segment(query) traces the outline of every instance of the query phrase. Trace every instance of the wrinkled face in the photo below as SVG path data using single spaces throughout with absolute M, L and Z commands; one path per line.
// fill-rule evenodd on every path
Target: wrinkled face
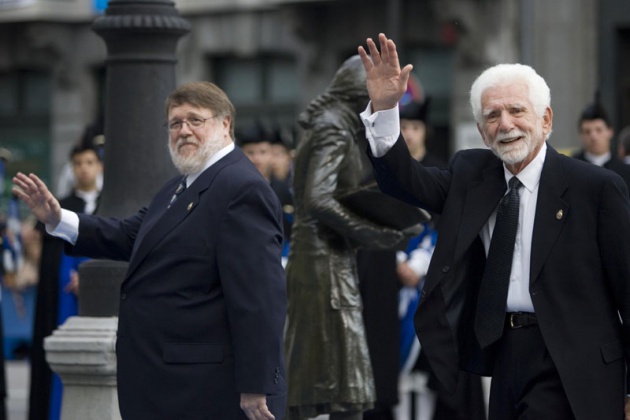
M 229 130 L 230 124 L 229 117 L 213 115 L 211 110 L 186 104 L 170 108 L 168 113 L 169 139 L 169 150 L 174 164 L 180 173 L 186 175 L 199 172 L 203 169 L 209 158 L 232 141 Z
M 600 119 L 593 120 L 582 120 L 580 132 L 581 138 L 585 151 L 597 156 L 599 156 L 610 152 L 610 148 L 611 140 L 615 131 L 608 126 L 604 120 Z
M 97 188 L 97 178 L 103 172 L 102 164 L 94 150 L 87 150 L 76 154 L 72 158 L 72 167 L 76 182 L 76 188 L 82 191 L 91 191 Z
M 482 124 L 478 126 L 484 142 L 506 165 L 511 172 L 515 174 L 519 172 L 532 161 L 544 143 L 547 135 L 551 130 L 552 122 L 552 113 L 551 108 L 547 108 L 542 118 L 537 115 L 529 98 L 527 85 L 523 83 L 516 83 L 506 86 L 499 86 L 486 89 L 481 97 L 482 113 Z
M 247 143 L 242 146 L 242 149 L 246 156 L 249 158 L 259 171 L 265 178 L 269 178 L 271 170 L 271 143 L 264 141 L 256 143 Z
M 425 147 L 426 127 L 423 121 L 418 120 L 400 119 L 400 125 L 401 133 L 406 143 L 411 155 L 416 159 L 420 158 L 419 154 L 421 154 Z

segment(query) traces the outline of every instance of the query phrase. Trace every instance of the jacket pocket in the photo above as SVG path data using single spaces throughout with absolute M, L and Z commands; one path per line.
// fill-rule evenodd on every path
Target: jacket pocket
M 602 357 L 605 363 L 610 363 L 617 360 L 621 359 L 624 355 L 622 346 L 620 340 L 615 340 L 610 342 L 605 343 L 600 346 Z
M 224 359 L 225 346 L 205 343 L 165 343 L 163 347 L 162 359 L 165 363 L 184 364 L 222 363 Z

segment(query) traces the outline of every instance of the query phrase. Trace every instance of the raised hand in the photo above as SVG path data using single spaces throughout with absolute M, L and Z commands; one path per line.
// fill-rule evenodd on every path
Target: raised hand
M 13 179 L 14 186 L 12 191 L 28 205 L 32 212 L 38 220 L 54 229 L 58 224 L 61 218 L 61 209 L 58 201 L 48 189 L 44 183 L 34 174 L 26 175 L 22 173 L 18 173 Z
M 406 90 L 408 78 L 413 67 L 410 63 L 401 70 L 395 44 L 392 40 L 387 38 L 382 32 L 378 36 L 380 44 L 380 53 L 371 37 L 367 39 L 367 44 L 369 51 L 369 56 L 362 46 L 358 46 L 358 52 L 364 65 L 367 75 L 367 87 L 370 98 L 372 102 L 372 111 L 374 112 L 392 108 L 397 105 Z

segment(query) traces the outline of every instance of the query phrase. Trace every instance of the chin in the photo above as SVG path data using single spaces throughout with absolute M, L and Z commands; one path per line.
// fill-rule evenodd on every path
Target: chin
M 514 164 L 519 163 L 525 160 L 529 152 L 528 147 L 519 146 L 513 147 L 515 146 L 510 145 L 510 147 L 500 147 L 495 149 L 495 152 L 502 161 L 507 164 Z

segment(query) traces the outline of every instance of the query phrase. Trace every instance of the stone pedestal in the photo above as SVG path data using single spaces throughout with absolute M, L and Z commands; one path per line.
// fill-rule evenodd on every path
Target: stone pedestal
M 53 371 L 60 375 L 64 386 L 64 392 L 61 418 L 65 420 L 121 420 L 117 395 L 115 343 L 118 317 L 80 317 L 71 317 L 50 336 L 45 339 L 46 358 Z

